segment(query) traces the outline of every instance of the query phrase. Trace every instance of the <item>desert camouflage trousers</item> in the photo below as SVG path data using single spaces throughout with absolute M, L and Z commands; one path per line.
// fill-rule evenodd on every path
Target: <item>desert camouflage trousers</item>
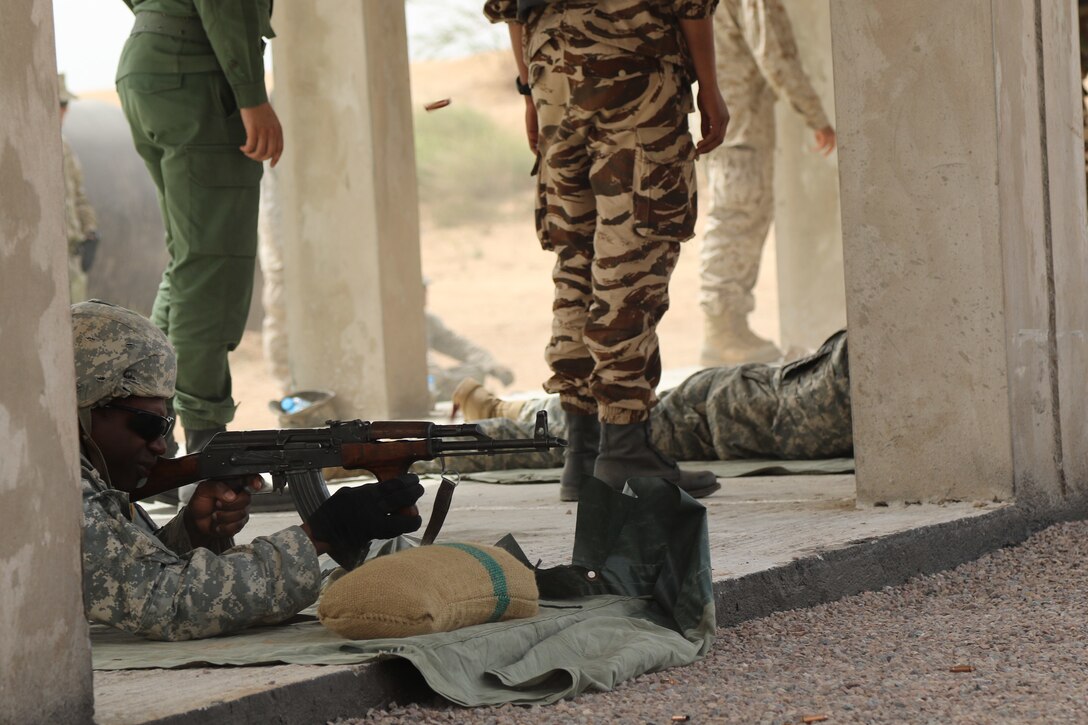
M 764 244 L 773 219 L 774 207 L 773 187 L 775 138 L 773 104 L 760 113 L 765 116 L 763 122 L 770 131 L 739 145 L 724 145 L 708 154 L 705 161 L 711 196 L 705 233 L 700 248 L 700 306 L 707 315 L 721 315 L 727 313 L 747 314 L 754 309 L 753 289 L 757 280 Z
M 545 357 L 553 373 L 544 389 L 559 394 L 566 411 L 597 414 L 604 422 L 624 424 L 645 420 L 656 403 L 655 388 L 660 378 L 661 362 L 656 327 L 669 306 L 668 282 L 678 259 L 680 243 L 692 237 L 696 215 L 694 146 L 686 124 L 691 92 L 672 67 L 647 58 L 598 58 L 589 49 L 561 50 L 554 41 L 545 45 L 531 60 L 530 77 L 539 124 L 540 166 L 536 223 L 543 248 L 555 251 L 553 325 Z

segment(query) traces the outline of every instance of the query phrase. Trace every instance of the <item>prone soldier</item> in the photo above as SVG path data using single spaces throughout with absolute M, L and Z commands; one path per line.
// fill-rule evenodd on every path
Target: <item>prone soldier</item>
M 254 539 L 248 546 L 234 546 L 232 537 L 246 525 L 251 494 L 245 489 L 237 491 L 222 480 L 199 483 L 188 504 L 161 529 L 128 495 L 140 487 L 166 449 L 165 437 L 174 422 L 166 413 L 166 400 L 173 395 L 177 361 L 167 338 L 150 321 L 126 309 L 93 300 L 72 307 L 80 442 L 83 509 L 83 587 L 86 618 L 150 639 L 179 640 L 209 637 L 254 625 L 278 623 L 316 600 L 320 581 L 319 554 L 330 553 L 339 561 L 356 559 L 372 539 L 390 538 L 420 528 L 421 517 L 404 513 L 424 492 L 415 475 L 396 476 L 380 483 L 340 489 L 300 525 Z

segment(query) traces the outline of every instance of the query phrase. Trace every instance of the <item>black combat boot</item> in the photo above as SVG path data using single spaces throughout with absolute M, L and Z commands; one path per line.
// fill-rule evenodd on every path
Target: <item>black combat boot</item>
M 640 423 L 622 424 L 601 423 L 600 450 L 594 470 L 594 476 L 621 491 L 627 480 L 636 477 L 659 477 L 677 486 L 694 498 L 702 498 L 721 489 L 714 474 L 708 471 L 689 472 L 680 470 L 677 464 L 652 445 L 649 420 Z
M 560 500 L 566 502 L 578 502 L 581 483 L 584 476 L 593 476 L 599 449 L 600 427 L 596 414 L 576 414 L 567 412 L 566 416 L 567 424 L 567 443 L 564 466 L 561 478 Z

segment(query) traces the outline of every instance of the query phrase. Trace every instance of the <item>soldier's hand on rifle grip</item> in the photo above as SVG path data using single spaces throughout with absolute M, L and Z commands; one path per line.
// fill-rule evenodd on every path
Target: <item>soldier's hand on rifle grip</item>
M 339 563 L 354 562 L 355 558 L 371 540 L 392 538 L 396 536 L 418 530 L 423 522 L 414 504 L 425 491 L 415 474 L 404 474 L 380 482 L 340 489 L 315 511 L 304 528 L 320 553 L 324 553 L 321 544 L 327 545 L 327 550 Z
M 248 478 L 241 486 L 238 480 L 225 481 L 213 480 L 203 481 L 198 485 L 184 511 L 186 527 L 194 544 L 198 545 L 201 539 L 220 539 L 233 536 L 242 530 L 249 519 L 249 508 L 251 500 L 250 490 L 259 490 L 263 484 L 261 477 L 256 475 Z

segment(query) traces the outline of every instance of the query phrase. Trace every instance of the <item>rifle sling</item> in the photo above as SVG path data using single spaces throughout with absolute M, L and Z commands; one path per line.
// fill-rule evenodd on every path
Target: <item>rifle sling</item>
M 443 475 L 439 489 L 437 493 L 430 517 L 421 542 L 422 545 L 429 545 L 434 542 L 441 529 L 452 502 L 453 495 L 457 484 Z

